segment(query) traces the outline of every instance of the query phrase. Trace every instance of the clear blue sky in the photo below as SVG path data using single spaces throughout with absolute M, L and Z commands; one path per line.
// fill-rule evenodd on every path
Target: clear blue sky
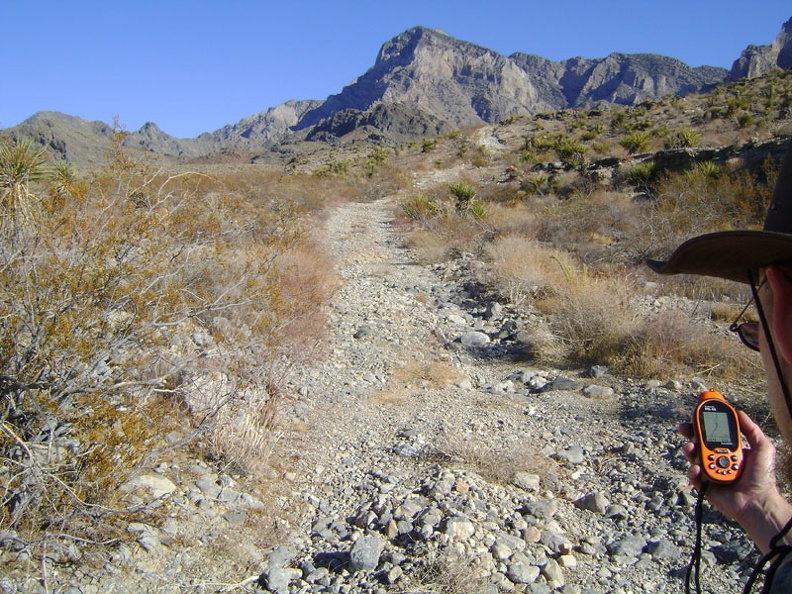
M 371 67 L 382 44 L 415 24 L 440 29 L 453 36 L 507 55 L 519 51 L 558 60 L 579 56 L 598 59 L 614 51 L 627 53 L 650 52 L 678 58 L 692 66 L 710 65 L 728 68 L 748 44 L 769 45 L 792 14 L 790 0 L 621 0 L 452 0 L 335 0 L 0 0 L 0 56 L 0 128 L 14 126 L 38 111 L 54 111 L 110 123 L 115 115 L 130 132 L 151 120 L 170 135 L 193 138 L 292 99 L 322 99 L 337 92 Z

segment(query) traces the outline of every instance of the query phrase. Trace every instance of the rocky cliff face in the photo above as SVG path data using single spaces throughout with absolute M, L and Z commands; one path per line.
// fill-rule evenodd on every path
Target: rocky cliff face
M 692 68 L 676 59 L 650 54 L 637 54 L 631 55 L 615 53 L 601 59 L 574 58 L 556 63 L 540 57 L 518 53 L 510 56 L 524 71 L 532 81 L 541 81 L 542 94 L 547 96 L 556 108 L 571 108 L 589 105 L 600 101 L 628 105 L 634 105 L 644 100 L 669 94 L 683 95 L 702 90 L 723 80 L 726 74 L 725 70 L 712 67 Z
M 242 120 L 236 124 L 226 126 L 210 134 L 203 134 L 199 138 L 211 143 L 216 150 L 231 148 L 238 150 L 253 151 L 262 151 L 287 135 L 292 128 L 298 125 L 307 113 L 318 108 L 324 102 L 316 100 L 292 100 Z
M 416 27 L 384 44 L 373 67 L 339 94 L 331 96 L 318 108 L 307 113 L 296 127 L 307 128 L 344 109 L 367 110 L 379 102 L 408 104 L 454 127 L 483 123 L 495 123 L 512 115 L 527 114 L 579 106 L 602 101 L 631 105 L 650 98 L 672 93 L 683 94 L 701 90 L 724 79 L 728 73 L 724 69 L 705 67 L 694 69 L 677 60 L 660 56 L 612 54 L 604 59 L 588 60 L 577 58 L 560 62 L 520 53 L 507 57 L 490 50 L 455 39 L 439 31 Z
M 451 125 L 428 113 L 400 103 L 379 103 L 369 110 L 344 109 L 322 120 L 311 128 L 305 139 L 309 141 L 319 141 L 334 144 L 342 137 L 355 133 L 358 140 L 369 140 L 385 144 L 396 144 L 412 140 L 417 137 L 430 137 L 454 130 Z
M 340 93 L 329 97 L 321 107 L 307 114 L 298 127 L 308 127 L 343 109 L 367 110 L 379 102 L 411 105 L 417 110 L 431 115 L 456 128 L 476 123 L 497 121 L 516 113 L 549 109 L 553 106 L 544 100 L 522 70 L 512 60 L 488 49 L 455 39 L 441 32 L 420 27 L 416 27 L 399 35 L 383 45 L 373 67 Z
M 753 78 L 764 74 L 775 68 L 781 68 L 785 69 L 792 68 L 792 18 L 784 24 L 780 33 L 771 45 L 756 46 L 751 45 L 743 51 L 740 58 L 734 63 L 728 79 L 733 80 L 746 77 Z

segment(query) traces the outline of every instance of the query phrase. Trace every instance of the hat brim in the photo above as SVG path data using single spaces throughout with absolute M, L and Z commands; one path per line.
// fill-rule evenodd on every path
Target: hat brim
M 752 230 L 716 232 L 692 238 L 679 246 L 666 261 L 647 260 L 647 265 L 659 274 L 688 274 L 718 277 L 744 283 L 749 283 L 749 273 L 772 264 L 792 263 L 792 235 L 786 233 Z

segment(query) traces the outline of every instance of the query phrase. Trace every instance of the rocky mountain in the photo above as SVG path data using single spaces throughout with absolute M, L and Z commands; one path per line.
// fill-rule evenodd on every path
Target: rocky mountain
M 537 56 L 518 53 L 511 56 L 531 80 L 541 80 L 546 90 L 545 95 L 553 98 L 553 108 L 559 109 L 583 107 L 601 102 L 629 105 L 634 105 L 645 100 L 670 94 L 683 95 L 707 89 L 725 78 L 726 73 L 724 69 L 706 66 L 693 68 L 676 59 L 650 54 L 637 54 L 631 55 L 614 53 L 605 58 L 589 60 L 581 58 L 574 58 L 560 62 L 554 62 Z
M 751 45 L 743 51 L 740 58 L 734 62 L 729 79 L 734 80 L 747 77 L 752 78 L 759 76 L 777 67 L 784 69 L 792 68 L 792 18 L 784 24 L 780 33 L 770 46 L 759 46 Z
M 17 137 L 26 138 L 49 149 L 55 158 L 79 164 L 101 161 L 104 149 L 109 148 L 113 130 L 111 126 L 103 122 L 89 121 L 57 112 L 39 112 L 7 132 Z
M 494 123 L 514 115 L 577 107 L 602 101 L 631 105 L 647 99 L 671 93 L 684 94 L 704 89 L 725 79 L 728 73 L 725 69 L 706 67 L 693 69 L 677 60 L 660 56 L 613 54 L 603 59 L 589 60 L 577 58 L 556 63 L 541 57 L 517 54 L 507 57 L 488 49 L 458 40 L 439 31 L 417 27 L 400 34 L 383 46 L 373 67 L 340 93 L 330 97 L 318 108 L 306 114 L 297 128 L 312 126 L 343 109 L 368 110 L 378 102 L 406 104 L 440 119 L 456 128 L 483 123 Z
M 285 145 L 290 148 L 279 151 L 288 154 L 303 140 L 335 144 L 362 141 L 396 144 L 471 125 L 495 123 L 511 116 L 604 104 L 632 105 L 668 94 L 684 95 L 706 90 L 723 81 L 758 76 L 774 68 L 792 67 L 792 18 L 770 46 L 749 46 L 730 70 L 706 66 L 693 68 L 673 58 L 650 54 L 612 54 L 604 58 L 588 59 L 578 57 L 558 62 L 519 52 L 506 57 L 492 50 L 454 38 L 438 30 L 417 26 L 384 43 L 372 67 L 356 80 L 325 100 L 292 100 L 195 139 L 176 139 L 164 133 L 152 122 L 126 137 L 127 145 L 159 157 L 187 160 L 222 153 L 261 154 Z M 106 124 L 60 114 L 40 113 L 9 132 L 28 137 L 50 148 L 57 157 L 80 164 L 100 159 L 113 130 Z
M 318 108 L 324 102 L 315 100 L 291 100 L 245 119 L 233 125 L 228 125 L 210 134 L 203 134 L 197 139 L 209 143 L 217 150 L 232 148 L 236 150 L 253 151 L 262 151 L 282 139 L 304 119 L 305 114 Z

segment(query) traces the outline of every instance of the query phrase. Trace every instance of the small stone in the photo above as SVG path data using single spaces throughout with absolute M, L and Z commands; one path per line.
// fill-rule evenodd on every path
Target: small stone
M 471 347 L 481 347 L 491 342 L 488 335 L 482 332 L 474 331 L 463 334 L 459 339 L 463 345 Z
M 353 571 L 372 571 L 376 569 L 379 563 L 379 559 L 382 549 L 382 544 L 379 537 L 374 535 L 360 537 L 354 544 L 350 552 L 350 566 Z
M 629 535 L 619 540 L 612 543 L 608 546 L 608 553 L 614 557 L 633 557 L 637 558 L 647 546 L 646 540 L 639 536 L 635 535 Z
M 459 541 L 463 541 L 472 537 L 475 532 L 475 527 L 473 523 L 463 518 L 457 517 L 452 517 L 447 520 L 444 531 L 452 540 Z
M 583 388 L 582 392 L 585 397 L 592 399 L 601 400 L 605 400 L 613 396 L 614 392 L 613 388 L 594 385 L 590 385 Z
M 403 575 L 403 571 L 399 565 L 393 567 L 388 571 L 386 575 L 386 579 L 387 583 L 391 585 L 396 583 Z
M 576 391 L 580 389 L 580 384 L 573 379 L 560 376 L 543 387 L 542 391 Z
M 302 578 L 302 571 L 296 568 L 281 568 L 273 568 L 268 571 L 266 575 L 267 587 L 268 591 L 278 594 L 288 594 L 289 590 L 289 584 L 294 580 Z
M 597 514 L 601 515 L 605 514 L 610 503 L 603 492 L 597 492 L 585 496 L 575 501 L 574 503 L 577 508 L 590 511 Z
M 156 475 L 141 475 L 122 485 L 121 490 L 126 491 L 131 491 L 137 488 L 144 488 L 150 491 L 154 498 L 159 498 L 172 493 L 177 489 L 174 483 L 164 476 Z
M 558 562 L 561 567 L 567 569 L 573 569 L 577 567 L 577 561 L 575 557 L 571 554 L 563 554 L 558 558 Z
M 546 565 L 542 569 L 542 573 L 548 581 L 550 586 L 554 589 L 562 587 L 565 585 L 565 581 L 563 572 L 557 561 L 554 559 L 549 559 Z
M 456 387 L 463 390 L 471 390 L 473 387 L 471 380 L 467 378 L 463 378 L 463 379 L 458 380 L 455 384 Z
M 222 515 L 223 519 L 230 524 L 234 526 L 243 526 L 247 518 L 246 514 L 242 512 L 228 512 L 223 514 Z
M 583 448 L 578 445 L 573 445 L 558 453 L 558 457 L 572 464 L 582 464 L 585 460 L 585 454 Z
M 655 542 L 650 542 L 647 547 L 647 551 L 655 561 L 675 561 L 681 558 L 681 551 L 674 543 L 667 539 L 662 539 Z
M 517 471 L 512 480 L 512 484 L 526 491 L 532 492 L 539 491 L 541 479 L 538 475 L 522 471 Z
M 541 531 L 537 527 L 533 526 L 529 526 L 522 531 L 523 540 L 529 544 L 538 543 L 541 539 Z
M 538 566 L 533 565 L 527 557 L 523 554 L 518 553 L 514 555 L 513 560 L 507 566 L 507 570 L 506 574 L 513 583 L 520 584 L 532 584 L 539 576 L 541 572 Z

